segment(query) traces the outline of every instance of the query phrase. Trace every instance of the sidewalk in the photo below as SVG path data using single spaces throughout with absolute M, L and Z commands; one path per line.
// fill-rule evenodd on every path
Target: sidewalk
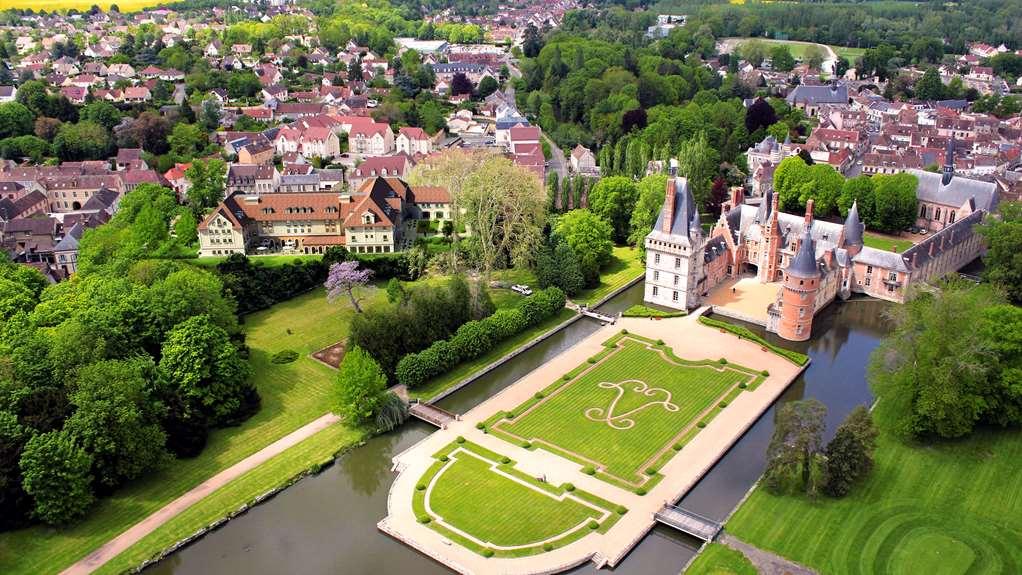
M 94 571 L 186 509 L 230 482 L 298 443 L 326 428 L 339 422 L 339 416 L 328 413 L 298 429 L 210 478 L 103 545 L 63 571 L 61 575 L 84 575 Z

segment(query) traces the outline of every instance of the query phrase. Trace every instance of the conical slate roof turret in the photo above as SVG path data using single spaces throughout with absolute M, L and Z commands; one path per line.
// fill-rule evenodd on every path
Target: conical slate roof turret
M 853 204 L 848 213 L 844 225 L 844 238 L 846 246 L 854 246 L 863 247 L 863 234 L 864 226 L 861 222 L 858 211 L 857 205 L 857 201 L 853 201 Z
M 797 253 L 786 270 L 789 275 L 801 278 L 810 278 L 819 276 L 819 271 L 816 263 L 815 248 L 815 242 L 812 237 L 808 225 L 804 230 Z

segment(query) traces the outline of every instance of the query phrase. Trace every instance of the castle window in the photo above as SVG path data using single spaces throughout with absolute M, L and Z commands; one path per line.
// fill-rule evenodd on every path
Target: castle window
M 653 286 L 653 290 L 652 293 L 654 297 L 658 296 L 658 288 L 657 286 Z
M 926 216 L 927 207 L 925 204 L 920 206 L 920 210 L 919 217 L 921 218 L 925 218 Z
M 675 260 L 675 268 L 680 268 L 681 260 L 681 259 L 676 257 Z
M 870 276 L 865 279 L 865 284 L 867 287 L 870 286 L 871 280 Z
M 799 319 L 804 318 L 805 314 L 805 308 L 800 308 L 799 311 Z
M 673 278 L 673 285 L 677 286 L 679 281 L 679 277 L 676 273 Z
M 655 264 L 659 264 L 660 262 L 660 254 L 658 253 L 656 253 L 654 257 L 654 262 Z
M 955 211 L 950 211 L 949 214 L 949 223 L 955 223 L 956 213 Z
M 873 272 L 873 268 L 870 264 L 868 267 L 867 265 L 867 274 L 871 274 Z
M 938 221 L 942 220 L 941 219 L 941 210 L 938 206 L 935 210 L 934 219 Z
M 679 292 L 677 291 L 673 291 L 672 300 L 672 301 L 677 302 L 679 298 Z
M 654 281 L 658 281 L 659 279 L 659 271 L 654 271 Z
M 799 323 L 796 327 L 796 335 L 801 335 L 803 330 L 803 326 L 800 324 Z

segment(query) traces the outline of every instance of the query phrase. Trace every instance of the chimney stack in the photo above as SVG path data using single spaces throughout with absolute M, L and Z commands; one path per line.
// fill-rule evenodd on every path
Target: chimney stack
M 814 199 L 809 199 L 806 204 L 805 221 L 805 226 L 807 229 L 811 228 L 813 217 L 814 203 Z
M 674 207 L 676 198 L 675 189 L 675 180 L 673 177 L 668 180 L 665 195 L 664 211 L 661 231 L 669 234 L 673 226 Z

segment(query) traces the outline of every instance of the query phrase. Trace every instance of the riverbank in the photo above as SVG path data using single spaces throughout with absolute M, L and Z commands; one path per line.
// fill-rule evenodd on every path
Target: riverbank
M 237 427 L 214 430 L 204 451 L 196 458 L 176 460 L 169 466 L 130 484 L 98 502 L 84 520 L 72 526 L 60 529 L 38 526 L 0 534 L 0 572 L 11 575 L 58 573 L 209 479 L 330 411 L 334 370 L 310 358 L 311 353 L 345 336 L 352 311 L 344 304 L 327 304 L 323 290 L 316 290 L 247 317 L 244 324 L 256 386 L 262 398 L 261 411 Z M 203 498 L 192 506 L 194 517 L 206 517 L 238 508 L 252 497 L 238 492 L 231 502 Z M 128 550 L 138 556 L 149 557 L 174 544 L 179 539 L 169 536 L 161 539 L 147 537 Z M 305 454 L 305 461 L 322 460 L 337 451 L 342 445 L 324 445 Z M 272 363 L 272 358 L 278 351 L 298 351 L 298 360 L 285 364 Z M 291 476 L 286 474 L 274 480 L 268 476 L 253 485 L 266 490 Z M 191 533 L 206 523 L 192 523 L 185 531 Z M 381 290 L 374 290 L 369 297 L 385 298 Z
M 882 401 L 874 412 L 881 427 L 874 468 L 868 478 L 843 499 L 820 497 L 814 500 L 795 495 L 777 496 L 758 486 L 725 525 L 727 531 L 747 543 L 828 574 L 929 572 L 934 573 L 1016 573 L 1022 568 L 1022 485 L 1014 481 L 1022 455 L 1022 431 L 984 430 L 965 440 L 912 445 L 884 430 Z M 704 569 L 712 557 L 700 562 Z

